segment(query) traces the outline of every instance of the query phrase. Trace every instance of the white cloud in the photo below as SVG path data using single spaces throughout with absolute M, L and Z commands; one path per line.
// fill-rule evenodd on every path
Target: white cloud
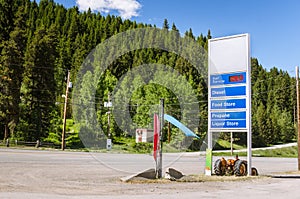
M 120 15 L 122 18 L 127 19 L 139 15 L 138 12 L 141 7 L 141 4 L 136 0 L 76 0 L 76 2 L 80 10 L 86 11 L 90 7 L 92 11 L 97 11 L 101 12 L 108 13 L 112 11 L 117 11 Z

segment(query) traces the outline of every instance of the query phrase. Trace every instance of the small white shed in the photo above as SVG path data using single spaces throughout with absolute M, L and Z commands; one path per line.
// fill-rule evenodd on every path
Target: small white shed
M 153 130 L 145 129 L 136 129 L 136 143 L 143 142 L 153 142 Z

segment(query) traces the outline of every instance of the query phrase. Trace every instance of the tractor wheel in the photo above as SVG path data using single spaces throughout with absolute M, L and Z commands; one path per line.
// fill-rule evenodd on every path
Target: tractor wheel
M 247 165 L 245 161 L 241 160 L 237 160 L 234 165 L 234 175 L 239 176 L 246 176 L 247 174 Z
M 258 176 L 258 172 L 256 168 L 254 167 L 252 167 L 251 170 L 251 175 L 254 176 Z
M 221 159 L 218 159 L 214 164 L 214 171 L 216 175 L 220 176 L 225 175 L 225 170 L 226 169 L 222 168 L 222 164 Z

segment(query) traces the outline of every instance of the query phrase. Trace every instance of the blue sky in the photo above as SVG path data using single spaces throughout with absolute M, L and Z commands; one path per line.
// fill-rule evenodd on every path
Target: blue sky
M 249 33 L 251 38 L 251 56 L 257 58 L 264 68 L 270 69 L 275 66 L 278 68 L 288 71 L 293 77 L 295 72 L 295 66 L 300 64 L 300 0 L 206 0 L 174 0 L 170 1 L 164 0 L 76 0 L 54 0 L 68 7 L 77 5 L 81 8 L 91 5 L 94 9 L 102 12 L 103 14 L 110 13 L 141 22 L 149 24 L 155 24 L 159 27 L 161 27 L 165 18 L 168 20 L 171 27 L 173 21 L 182 34 L 191 27 L 195 35 L 206 34 L 209 28 L 213 37 L 221 37 L 234 34 Z

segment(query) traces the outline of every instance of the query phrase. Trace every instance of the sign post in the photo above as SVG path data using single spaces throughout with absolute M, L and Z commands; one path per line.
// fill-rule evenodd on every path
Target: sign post
M 212 133 L 217 132 L 247 132 L 247 147 L 248 175 L 251 175 L 251 159 L 252 155 L 251 151 L 252 147 L 251 122 L 251 70 L 250 61 L 249 34 L 243 34 L 226 37 L 210 39 L 208 45 L 208 54 L 209 58 L 208 65 L 209 83 L 208 87 L 209 99 L 208 136 L 208 148 L 212 150 Z
M 157 114 L 154 114 L 154 128 L 153 143 L 153 156 L 156 163 L 156 172 L 158 169 L 157 160 L 157 156 L 159 148 L 158 143 L 159 145 L 159 128 L 160 130 L 159 123 L 159 118 Z

